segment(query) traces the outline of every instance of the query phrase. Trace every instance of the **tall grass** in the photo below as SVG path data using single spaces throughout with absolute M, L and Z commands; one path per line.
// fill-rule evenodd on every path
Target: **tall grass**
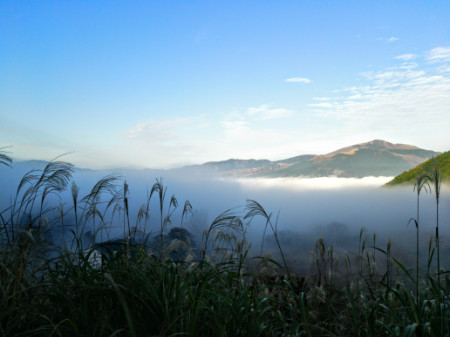
M 437 253 L 437 271 L 436 275 L 437 279 L 437 291 L 439 296 L 437 300 L 439 313 L 441 313 L 443 309 L 441 304 L 444 298 L 441 293 L 441 276 L 442 272 L 441 268 L 440 249 L 439 221 L 439 206 L 441 187 L 444 172 L 440 168 L 439 164 L 433 156 L 433 166 L 428 168 L 429 175 L 429 179 L 432 183 L 435 197 L 436 205 L 436 232 L 435 237 Z M 442 333 L 444 330 L 444 323 L 442 319 L 440 319 L 440 332 Z
M 433 166 L 428 168 L 428 177 L 432 184 L 435 197 L 436 205 L 436 232 L 435 240 L 436 238 L 437 260 L 437 276 L 438 284 L 440 284 L 440 276 L 441 272 L 440 263 L 441 262 L 440 257 L 440 247 L 439 224 L 439 204 L 440 198 L 441 186 L 443 175 L 443 173 L 439 166 L 439 164 L 433 156 Z
M 417 202 L 416 206 L 417 212 L 416 219 L 414 219 L 416 230 L 416 300 L 418 303 L 419 297 L 419 264 L 420 248 L 419 241 L 420 207 L 420 194 L 423 188 L 426 193 L 430 188 L 428 181 L 430 180 L 428 175 L 424 172 L 422 172 L 416 177 L 416 181 L 414 185 L 414 189 L 417 193 Z
M 0 165 L 11 166 L 12 162 L 12 158 L 8 155 L 9 152 L 5 150 L 8 147 L 1 147 L 0 150 Z
M 361 229 L 358 252 L 340 255 L 324 239 L 317 239 L 312 258 L 313 269 L 310 274 L 296 276 L 283 248 L 283 239 L 278 230 L 279 221 L 258 202 L 249 199 L 243 212 L 233 209 L 220 214 L 204 229 L 198 249 L 189 238 L 186 223 L 191 221 L 192 206 L 188 200 L 180 210 L 175 196 L 168 197 L 167 188 L 160 178 L 156 180 L 136 216 L 136 227 L 132 227 L 130 209 L 130 187 L 118 176 L 107 176 L 99 180 L 85 196 L 80 196 L 80 189 L 71 180 L 72 166 L 56 158 L 43 169 L 28 172 L 21 181 L 10 206 L 1 212 L 0 281 L 0 336 L 360 336 L 445 336 L 450 331 L 449 278 L 435 278 L 429 273 L 419 280 L 418 255 L 415 274 L 392 254 L 390 241 L 385 250 L 377 247 L 378 238 Z M 257 257 L 246 237 L 247 229 L 255 217 L 262 218 L 269 235 L 273 238 L 280 257 L 279 262 L 267 255 L 262 246 Z M 61 228 L 70 245 L 52 241 L 46 235 Z M 122 228 L 123 242 L 113 244 L 110 237 L 110 229 L 117 226 Z M 61 206 L 60 195 L 70 185 L 71 204 Z M 434 258 L 434 248 L 430 240 L 428 252 L 428 271 Z M 417 203 L 417 235 L 416 250 L 419 251 L 419 203 Z M 134 239 L 139 226 L 143 226 L 144 240 Z M 179 227 L 173 225 L 175 212 L 181 212 Z M 422 185 L 416 187 L 418 201 L 421 188 L 426 188 L 422 180 Z M 0 156 L 0 160 L 9 165 L 13 162 Z M 394 269 L 398 270 L 399 277 L 393 277 Z M 151 204 L 158 207 L 153 215 Z M 380 254 L 386 258 L 378 261 Z

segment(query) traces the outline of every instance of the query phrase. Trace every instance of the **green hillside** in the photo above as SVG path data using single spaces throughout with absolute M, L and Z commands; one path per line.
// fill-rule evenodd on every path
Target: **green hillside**
M 428 167 L 433 167 L 433 162 L 431 158 L 423 163 L 397 176 L 392 180 L 385 185 L 392 186 L 402 184 L 413 184 L 417 176 L 424 170 Z M 450 150 L 435 157 L 435 159 L 438 163 L 439 167 L 443 172 L 443 180 L 450 183 Z

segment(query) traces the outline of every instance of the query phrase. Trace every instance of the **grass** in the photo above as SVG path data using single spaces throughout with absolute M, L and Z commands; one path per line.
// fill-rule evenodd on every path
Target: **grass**
M 186 235 L 183 223 L 191 214 L 192 206 L 187 200 L 181 210 L 174 196 L 168 198 L 167 187 L 158 178 L 136 216 L 136 226 L 131 226 L 128 185 L 115 176 L 108 176 L 98 181 L 86 196 L 80 196 L 78 187 L 71 179 L 72 166 L 56 158 L 41 171 L 33 170 L 24 176 L 9 207 L 1 211 L 0 282 L 0 336 L 445 336 L 450 332 L 449 280 L 444 272 L 439 279 L 430 270 L 434 260 L 436 247 L 431 239 L 428 251 L 428 275 L 420 279 L 418 271 L 413 274 L 391 252 L 390 242 L 384 250 L 378 246 L 376 234 L 370 235 L 361 229 L 359 248 L 355 255 L 338 253 L 320 237 L 316 242 L 311 261 L 314 270 L 311 275 L 296 275 L 287 261 L 277 227 L 278 221 L 256 201 L 249 200 L 243 215 L 230 210 L 218 215 L 205 230 L 198 247 Z M 280 263 L 265 255 L 261 245 L 259 256 L 254 256 L 246 237 L 247 228 L 256 216 L 263 218 L 269 235 L 273 236 L 281 258 Z M 118 226 L 123 229 L 124 239 L 111 249 L 109 230 Z M 70 185 L 72 203 L 69 207 L 57 203 L 59 196 Z M 47 235 L 62 228 L 65 240 L 56 244 Z M 11 157 L 0 149 L 0 164 L 12 165 Z M 179 228 L 172 223 L 173 214 L 182 211 Z M 150 228 L 150 217 L 158 218 L 158 226 Z M 150 214 L 151 204 L 156 203 L 159 214 Z M 142 241 L 137 240 L 138 227 L 144 233 Z M 416 230 L 420 229 L 417 215 Z
M 432 169 L 434 166 L 434 161 L 437 161 L 439 164 L 439 168 L 442 172 L 442 180 L 446 182 L 450 182 L 450 169 L 448 169 L 450 166 L 450 150 L 439 155 L 424 162 L 416 167 L 402 173 L 386 184 L 386 186 L 391 186 L 400 185 L 404 184 L 413 186 L 416 181 L 416 178 L 424 171 L 428 169 Z

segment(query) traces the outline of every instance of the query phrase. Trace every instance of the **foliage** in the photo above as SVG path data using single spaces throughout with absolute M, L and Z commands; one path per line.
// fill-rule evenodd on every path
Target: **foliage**
M 166 200 L 167 187 L 158 178 L 136 218 L 136 226 L 132 227 L 129 214 L 128 185 L 118 183 L 119 177 L 109 176 L 100 180 L 85 197 L 80 197 L 78 187 L 72 183 L 72 206 L 67 210 L 50 202 L 49 195 L 57 196 L 70 184 L 72 168 L 70 164 L 56 160 L 51 162 L 41 171 L 31 170 L 22 180 L 11 206 L 1 212 L 0 263 L 0 336 L 295 336 L 443 336 L 450 331 L 449 279 L 438 281 L 428 273 L 427 277 L 419 280 L 391 253 L 390 242 L 385 250 L 377 247 L 376 235 L 369 236 L 361 229 L 358 254 L 353 258 L 348 255 L 339 256 L 321 237 L 317 240 L 312 257 L 313 275 L 300 277 L 290 270 L 277 231 L 278 221 L 256 201 L 248 201 L 244 216 L 230 210 L 218 215 L 205 230 L 198 251 L 191 235 L 182 225 L 193 207 L 187 201 L 183 209 L 180 226 L 174 227 L 171 221 L 179 203 L 174 196 Z M 252 256 L 246 237 L 247 229 L 254 217 L 262 217 L 275 239 L 281 256 L 281 264 L 263 254 L 262 246 L 260 256 Z M 45 234 L 60 228 L 71 229 L 63 233 L 73 239 L 56 244 Z M 149 228 L 151 196 L 158 196 L 157 228 Z M 119 224 L 124 228 L 124 238 L 116 242 L 111 241 L 106 234 L 110 228 Z M 433 259 L 435 249 L 430 241 L 428 267 Z M 153 229 L 156 234 L 149 240 L 149 234 Z
M 403 184 L 409 184 L 413 185 L 416 181 L 416 177 L 429 168 L 431 169 L 434 166 L 432 158 L 419 165 L 414 168 L 404 172 L 396 177 L 385 185 L 388 186 L 393 186 Z M 433 158 L 438 164 L 439 169 L 443 172 L 442 180 L 447 183 L 450 182 L 450 151 L 447 151 Z

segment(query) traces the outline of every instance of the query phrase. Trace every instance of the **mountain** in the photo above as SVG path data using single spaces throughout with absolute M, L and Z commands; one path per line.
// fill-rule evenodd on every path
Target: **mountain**
M 433 160 L 429 159 L 421 164 L 409 170 L 402 173 L 386 184 L 386 186 L 391 186 L 403 184 L 414 184 L 418 175 L 422 172 L 430 168 L 434 167 Z M 434 158 L 436 161 L 440 170 L 443 172 L 443 181 L 450 182 L 450 150 L 439 155 Z
M 330 176 L 343 177 L 388 176 L 395 176 L 404 171 L 409 170 L 440 153 L 422 149 L 411 145 L 390 143 L 382 140 L 374 140 L 366 143 L 357 144 L 339 149 L 324 155 L 307 154 L 276 161 L 272 161 L 265 159 L 231 159 L 223 161 L 217 161 L 167 170 L 138 169 L 93 170 L 74 168 L 74 174 L 76 178 L 78 172 L 88 173 L 93 179 L 100 174 L 120 174 L 127 176 L 131 174 L 141 177 L 152 176 L 165 176 L 169 174 L 176 176 L 183 175 L 198 177 L 211 174 L 221 177 L 268 177 L 272 178 L 283 177 L 326 177 Z M 13 175 L 21 177 L 31 169 L 42 168 L 48 163 L 44 161 L 13 162 L 14 171 Z M 4 172 L 9 172 L 8 168 L 4 168 Z M 446 170 L 448 175 L 450 170 Z
M 437 152 L 421 149 L 411 145 L 390 143 L 382 140 L 374 140 L 369 142 L 354 145 L 340 149 L 324 155 L 303 155 L 277 161 L 261 160 L 241 160 L 233 159 L 215 162 L 209 162 L 199 166 L 222 176 L 253 177 L 297 177 L 301 176 L 312 177 L 324 177 L 328 176 L 347 177 L 384 176 L 394 176 L 400 172 L 407 170 L 438 154 Z
M 315 155 L 303 155 L 278 161 L 262 160 L 257 160 L 251 159 L 247 160 L 231 159 L 223 161 L 209 162 L 199 166 L 205 168 L 220 175 L 241 177 L 262 176 L 266 176 L 295 164 L 310 160 Z
M 355 145 L 343 148 L 325 155 L 318 155 L 304 162 L 298 163 L 278 171 L 272 176 L 283 177 L 308 176 L 313 177 L 335 176 L 340 177 L 357 177 L 359 178 L 367 176 L 391 176 L 415 166 L 437 154 L 435 151 L 424 150 L 411 145 L 399 144 L 395 144 L 380 140 L 374 140 L 369 142 Z

